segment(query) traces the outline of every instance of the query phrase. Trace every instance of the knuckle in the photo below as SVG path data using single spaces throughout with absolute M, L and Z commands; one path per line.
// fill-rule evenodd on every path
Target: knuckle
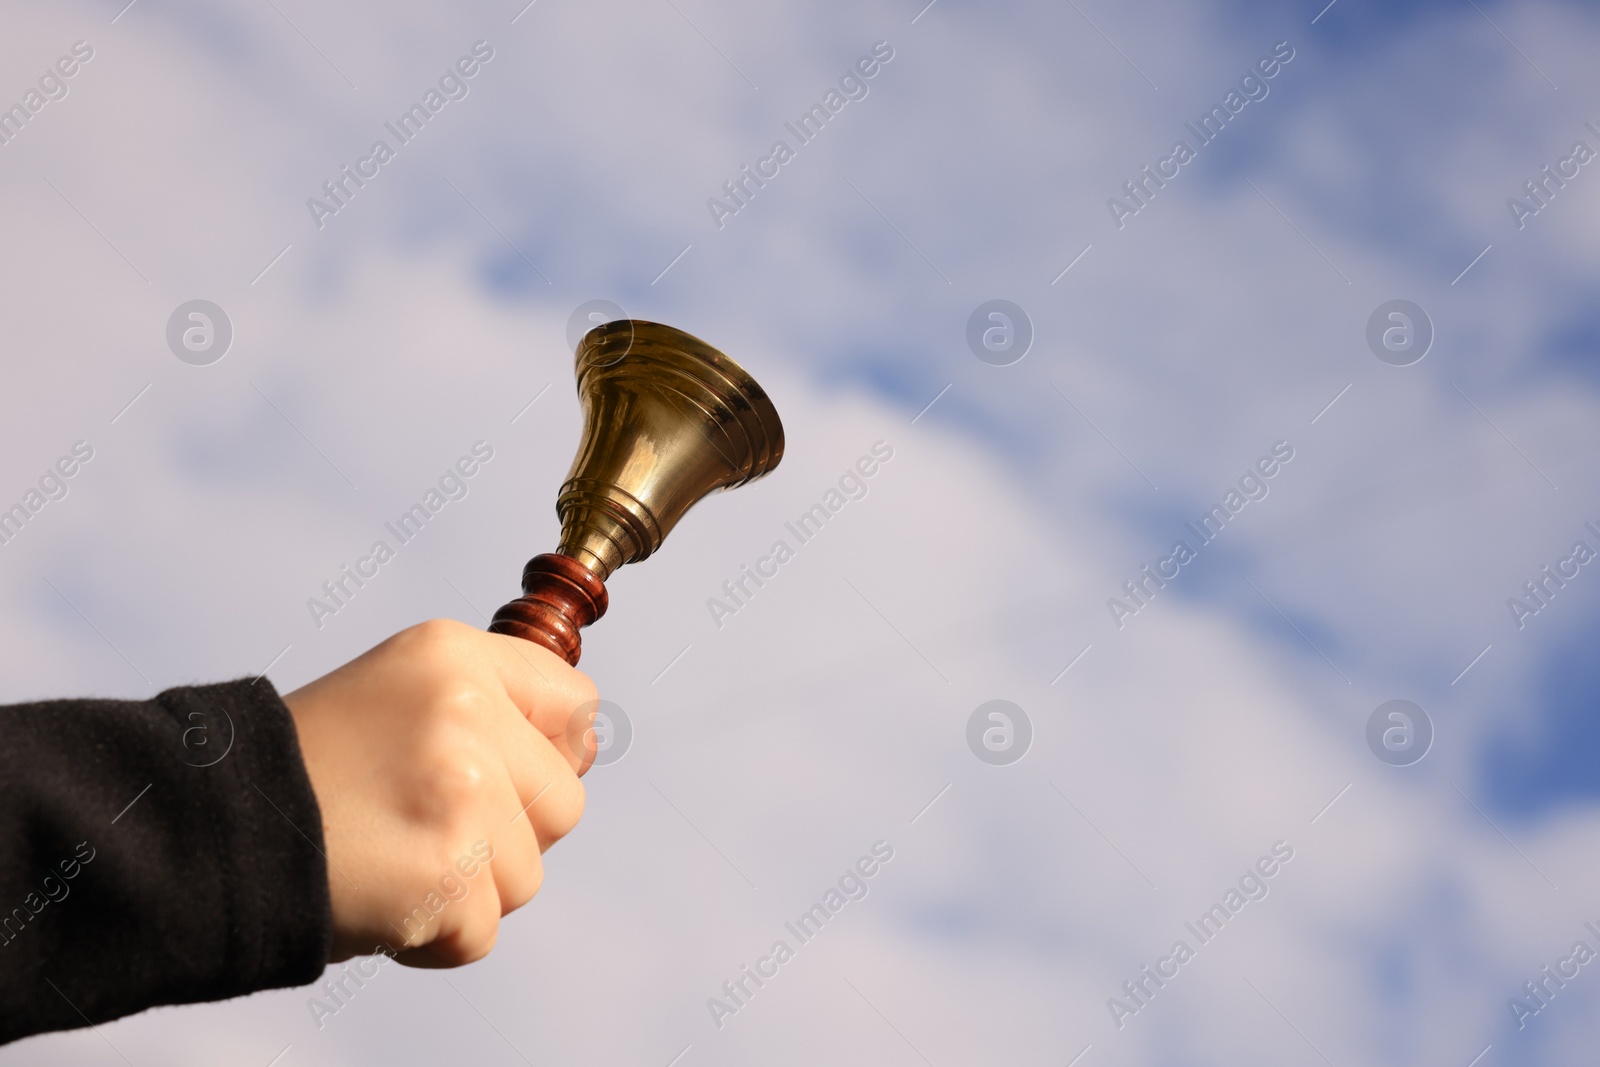
M 527 884 L 521 900 L 516 903 L 513 907 L 519 907 L 533 900 L 542 887 L 544 876 L 544 870 L 542 862 L 536 862 L 533 869 L 529 875 Z
M 487 766 L 473 755 L 462 751 L 435 754 L 416 775 L 411 792 L 411 801 L 420 811 L 437 819 L 453 821 L 478 803 L 490 786 L 490 777 Z
M 598 691 L 596 685 L 590 677 L 582 672 L 575 671 L 574 686 L 573 692 L 580 704 L 588 703 L 598 700 Z
M 475 682 L 451 675 L 440 681 L 427 696 L 426 704 L 430 718 L 439 726 L 447 730 L 458 728 L 473 730 L 491 713 L 493 702 L 490 694 Z
M 532 901 L 542 887 L 544 876 L 544 867 L 541 859 L 536 852 L 527 870 L 518 872 L 514 890 L 503 894 L 502 907 L 503 913 L 508 913 L 524 906 Z
M 435 958 L 449 966 L 462 966 L 479 961 L 489 954 L 497 942 L 499 923 L 498 916 L 486 912 L 482 920 L 457 929 L 429 944 Z
M 443 651 L 459 646 L 464 639 L 464 633 L 472 629 L 454 619 L 436 618 L 413 625 L 400 633 L 397 638 L 414 653 L 420 651 Z
M 545 848 L 564 837 L 574 829 L 580 821 L 585 805 L 586 792 L 581 782 L 574 777 L 568 786 L 560 791 L 559 795 L 552 797 L 551 802 L 541 821 L 541 844 Z
M 484 934 L 470 940 L 465 946 L 460 961 L 462 965 L 473 963 L 485 958 L 494 948 L 498 938 L 498 920 L 494 925 Z
M 586 803 L 586 790 L 581 781 L 573 780 L 569 794 L 568 801 L 562 808 L 561 832 L 563 836 L 575 828 L 581 819 Z

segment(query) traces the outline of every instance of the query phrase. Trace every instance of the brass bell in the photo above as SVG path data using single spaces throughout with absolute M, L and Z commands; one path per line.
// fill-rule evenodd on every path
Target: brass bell
M 584 415 L 583 439 L 555 504 L 563 527 L 557 552 L 537 555 L 523 568 L 523 596 L 498 609 L 488 629 L 539 643 L 575 665 L 582 654 L 579 630 L 604 614 L 609 604 L 604 582 L 621 565 L 648 558 L 694 503 L 714 491 L 736 487 L 770 472 L 782 460 L 784 431 L 770 398 L 748 373 L 725 354 L 687 333 L 657 323 L 622 319 L 590 329 L 577 347 L 575 372 Z

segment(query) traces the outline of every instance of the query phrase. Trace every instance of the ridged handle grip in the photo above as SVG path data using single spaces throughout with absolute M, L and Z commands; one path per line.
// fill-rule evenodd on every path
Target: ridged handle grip
M 607 611 L 609 600 L 603 581 L 575 559 L 558 553 L 543 553 L 526 563 L 522 577 L 523 596 L 504 605 L 495 614 L 488 629 L 492 632 L 513 636 L 539 644 L 576 666 L 581 656 L 581 628 L 591 624 Z

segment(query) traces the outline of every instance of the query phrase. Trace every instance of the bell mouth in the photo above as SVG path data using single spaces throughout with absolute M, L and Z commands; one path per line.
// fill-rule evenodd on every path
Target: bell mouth
M 651 556 L 685 512 L 707 494 L 740 486 L 773 470 L 783 458 L 785 431 L 772 401 L 752 376 L 724 353 L 688 333 L 659 323 L 624 318 L 595 327 L 582 338 L 576 352 L 577 389 L 585 408 L 585 436 L 556 503 L 563 526 L 559 552 L 579 561 L 603 581 L 620 566 Z
M 768 473 L 780 463 L 786 442 L 780 416 L 766 392 L 742 366 L 719 350 L 695 336 L 670 326 L 645 320 L 621 319 L 592 328 L 580 341 L 576 354 L 577 391 L 584 395 L 590 374 L 649 380 L 697 407 L 705 416 L 737 438 L 734 422 L 749 446 L 746 454 L 735 459 L 742 475 L 722 488 L 733 488 Z

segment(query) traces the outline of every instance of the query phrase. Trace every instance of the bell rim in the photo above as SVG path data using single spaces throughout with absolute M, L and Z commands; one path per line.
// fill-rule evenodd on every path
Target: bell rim
M 607 370 L 628 357 L 628 353 L 604 365 L 598 364 L 604 353 L 603 344 L 609 332 L 626 325 L 633 335 L 629 345 L 643 337 L 686 361 L 683 370 L 705 368 L 733 385 L 754 416 L 767 446 L 752 458 L 752 470 L 730 488 L 763 476 L 779 466 L 785 450 L 785 433 L 781 418 L 768 393 L 743 366 L 715 346 L 681 329 L 649 320 L 621 319 L 596 326 L 582 337 L 575 353 L 575 374 L 580 390 L 586 372 Z M 701 381 L 714 390 L 715 382 Z M 661 358 L 662 353 L 654 353 L 651 358 Z

